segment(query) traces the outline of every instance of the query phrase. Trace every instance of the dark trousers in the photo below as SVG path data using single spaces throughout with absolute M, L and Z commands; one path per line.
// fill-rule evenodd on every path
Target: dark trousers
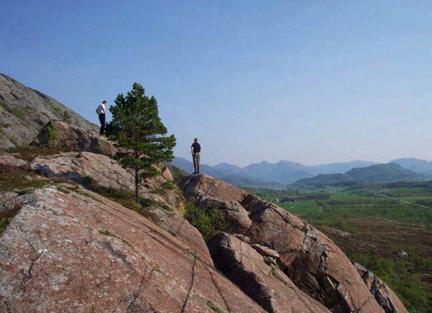
M 193 153 L 194 172 L 195 174 L 199 174 L 200 170 L 199 168 L 200 166 L 200 153 L 198 152 L 194 152 L 196 153 Z
M 99 115 L 99 120 L 101 125 L 100 130 L 100 135 L 104 135 L 105 133 L 105 123 L 106 125 L 105 119 L 105 115 L 104 113 Z

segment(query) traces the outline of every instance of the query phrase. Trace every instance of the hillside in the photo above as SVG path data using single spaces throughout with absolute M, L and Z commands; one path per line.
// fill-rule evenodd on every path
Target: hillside
M 370 183 L 374 184 L 385 183 L 389 183 L 403 181 L 411 181 L 426 180 L 426 176 L 401 167 L 400 165 L 392 163 L 384 164 L 373 165 L 368 167 L 351 169 L 344 174 L 323 174 L 310 178 L 298 180 L 294 185 L 314 186 L 339 185 L 356 183 L 357 184 L 366 184 Z
M 96 126 L 86 120 L 76 113 L 54 99 L 34 89 L 27 87 L 8 76 L 0 73 L 0 148 L 5 149 L 11 148 L 22 145 L 29 144 L 38 134 L 43 127 L 51 120 L 57 120 L 62 121 L 85 130 L 96 131 Z
M 405 168 L 417 173 L 427 175 L 432 175 L 432 162 L 430 161 L 423 160 L 414 158 L 404 158 L 400 159 L 397 159 L 390 162 L 394 163 L 399 165 L 404 168 Z
M 239 188 L 207 175 L 187 175 L 176 179 L 165 164 L 156 164 L 160 175 L 145 179 L 138 191 L 138 202 L 134 196 L 134 175 L 118 163 L 115 157 L 118 150 L 110 142 L 91 131 L 52 119 L 37 135 L 31 146 L 21 146 L 12 150 L 0 150 L 0 312 L 109 312 L 142 313 L 146 312 L 237 313 L 252 312 L 333 313 L 408 313 L 394 291 L 374 274 L 358 264 L 353 264 L 340 248 L 322 232 L 286 210 Z M 57 134 L 55 138 L 47 135 L 48 130 Z
M 399 165 L 392 163 L 387 164 L 382 164 L 370 166 L 371 167 L 353 169 L 345 173 L 349 176 L 359 183 L 387 183 L 399 181 L 407 181 L 424 180 L 425 177 L 410 170 L 403 168 Z
M 319 187 L 337 185 L 341 185 L 346 184 L 355 183 L 355 180 L 351 177 L 345 174 L 322 174 L 309 178 L 301 179 L 295 182 L 294 185 L 310 186 Z

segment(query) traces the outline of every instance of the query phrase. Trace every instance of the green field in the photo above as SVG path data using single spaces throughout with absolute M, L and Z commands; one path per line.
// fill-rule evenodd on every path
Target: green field
M 308 188 L 300 189 L 276 190 L 245 188 L 261 197 L 275 203 L 302 218 L 320 229 L 335 241 L 351 259 L 364 265 L 379 276 L 398 293 L 411 313 L 420 313 L 432 312 L 432 183 L 408 183 L 315 189 Z M 294 201 L 283 202 L 284 197 Z M 323 199 L 307 200 L 318 196 Z M 402 250 L 408 254 L 404 257 Z

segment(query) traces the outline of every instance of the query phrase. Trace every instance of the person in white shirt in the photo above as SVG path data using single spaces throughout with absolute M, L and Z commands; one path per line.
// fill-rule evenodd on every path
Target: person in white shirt
M 101 104 L 97 107 L 96 113 L 98 114 L 100 123 L 101 124 L 100 131 L 100 135 L 104 135 L 105 133 L 106 118 L 105 113 L 107 100 L 103 100 Z

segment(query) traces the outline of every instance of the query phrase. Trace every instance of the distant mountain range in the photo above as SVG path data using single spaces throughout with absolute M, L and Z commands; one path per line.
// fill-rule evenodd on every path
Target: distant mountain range
M 420 173 L 426 175 L 432 175 L 432 161 L 428 161 L 414 158 L 401 158 L 403 159 L 399 159 L 391 161 L 391 163 L 394 163 L 399 165 L 404 168 L 408 169 L 417 173 Z
M 365 161 L 358 161 L 334 163 L 318 165 L 304 165 L 300 163 L 288 161 L 282 161 L 275 163 L 270 163 L 265 161 L 242 167 L 226 163 L 221 163 L 215 166 L 205 165 L 201 165 L 201 173 L 207 174 L 221 179 L 232 184 L 240 186 L 278 188 L 283 188 L 287 185 L 295 183 L 295 184 L 316 186 L 344 184 L 349 183 L 383 183 L 399 181 L 406 181 L 423 180 L 432 175 L 432 162 L 413 158 L 396 159 L 387 164 L 379 164 L 375 162 Z M 176 166 L 185 171 L 190 173 L 194 170 L 192 162 L 184 158 L 176 157 L 172 163 Z
M 294 183 L 297 185 L 319 187 L 333 185 L 360 184 L 379 183 L 389 183 L 403 181 L 414 181 L 425 180 L 428 176 L 417 173 L 408 169 L 406 169 L 395 163 L 389 163 L 387 164 L 380 164 L 362 168 L 355 168 L 350 170 L 343 174 L 321 174 L 311 178 L 301 179 Z

